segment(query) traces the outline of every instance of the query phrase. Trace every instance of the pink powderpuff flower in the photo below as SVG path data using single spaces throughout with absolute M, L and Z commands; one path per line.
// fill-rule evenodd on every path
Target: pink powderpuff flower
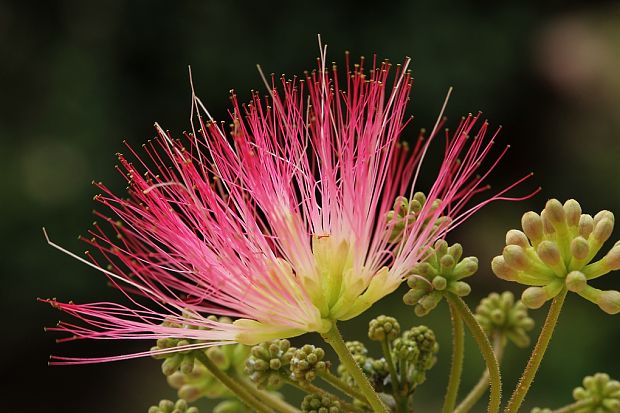
M 339 79 L 336 66 L 326 69 L 324 47 L 316 70 L 300 78 L 272 80 L 268 99 L 254 92 L 249 103 L 241 105 L 232 91 L 231 130 L 213 120 L 198 98 L 192 96 L 200 129 L 176 140 L 156 124 L 158 136 L 143 146 L 142 155 L 127 145 L 134 162 L 119 153 L 119 170 L 128 181 L 128 199 L 116 195 L 102 183 L 94 184 L 103 192 L 94 198 L 109 211 L 95 214 L 110 226 L 106 229 L 95 223 L 87 242 L 99 252 L 96 256 L 87 252 L 88 260 L 77 257 L 51 241 L 47 242 L 98 269 L 124 294 L 127 304 L 108 302 L 81 304 L 44 300 L 77 318 L 79 323 L 61 322 L 51 330 L 69 333 L 69 339 L 137 339 L 180 338 L 192 339 L 194 348 L 237 342 L 252 345 L 269 339 L 292 337 L 308 332 L 326 333 L 336 321 L 352 319 L 395 290 L 432 244 L 492 200 L 509 199 L 504 194 L 531 174 L 472 207 L 468 201 L 486 188 L 483 182 L 506 152 L 506 148 L 481 172 L 481 163 L 489 154 L 498 130 L 487 140 L 488 123 L 472 115 L 463 118 L 454 133 L 445 132 L 445 154 L 424 205 L 406 225 L 397 243 L 389 240 L 394 224 L 386 217 L 398 195 L 412 197 L 424 154 L 443 123 L 441 116 L 428 138 L 421 135 L 414 148 L 398 142 L 409 119 L 404 118 L 412 83 L 407 60 L 394 68 L 391 63 L 373 58 L 368 70 L 364 59 L 351 67 L 347 54 L 345 79 Z M 67 364 L 113 360 L 153 354 L 148 352 L 92 359 L 53 357 L 55 364 Z M 220 323 L 207 314 L 235 317 L 234 323 Z

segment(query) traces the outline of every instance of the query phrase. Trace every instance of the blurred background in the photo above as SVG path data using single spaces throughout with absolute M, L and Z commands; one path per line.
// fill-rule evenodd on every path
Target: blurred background
M 1 363 L 4 381 L 2 410 L 25 412 L 142 412 L 161 398 L 174 398 L 174 391 L 167 387 L 157 361 L 144 359 L 102 365 L 47 367 L 48 354 L 92 356 L 146 350 L 152 343 L 54 343 L 55 335 L 42 330 L 64 316 L 35 299 L 51 297 L 82 302 L 116 297 L 101 275 L 46 245 L 40 228 L 45 225 L 54 240 L 74 252 L 86 249 L 76 238 L 91 226 L 94 190 L 90 180 L 101 180 L 121 192 L 124 186 L 114 167 L 123 138 L 137 146 L 154 135 L 153 122 L 157 121 L 176 135 L 189 128 L 190 96 L 187 65 L 191 63 L 197 92 L 215 117 L 227 121 L 228 89 L 235 88 L 240 96 L 263 87 L 254 65 L 259 62 L 266 72 L 297 74 L 314 67 L 318 49 L 315 35 L 321 32 L 332 60 L 341 61 L 346 49 L 355 57 L 374 53 L 397 62 L 410 55 L 415 80 L 410 111 L 417 117 L 405 136 L 413 139 L 421 127 L 431 128 L 449 86 L 456 88 L 446 113 L 453 126 L 462 115 L 481 110 L 493 125 L 503 125 L 500 141 L 513 146 L 492 182 L 504 185 L 532 170 L 536 174 L 529 188 L 542 185 L 542 193 L 523 203 L 494 203 L 449 236 L 449 241 L 463 243 L 466 255 L 478 255 L 482 269 L 472 282 L 475 292 L 466 300 L 473 308 L 488 291 L 523 290 L 492 277 L 488 262 L 503 249 L 505 231 L 518 226 L 522 212 L 542 209 L 547 198 L 578 199 L 586 212 L 620 209 L 620 2 L 582 1 L 517 2 L 429 0 L 385 3 L 358 1 L 354 2 L 130 1 L 91 2 L 74 0 L 37 2 L 0 0 L 0 246 L 1 301 L 4 326 Z M 536 405 L 555 407 L 571 402 L 571 391 L 585 375 L 604 370 L 620 380 L 620 318 L 604 315 L 597 307 L 572 295 L 523 411 Z M 436 331 L 442 347 L 439 362 L 415 399 L 419 412 L 438 410 L 442 402 L 450 359 L 450 330 L 445 306 L 421 321 L 401 301 L 399 292 L 343 327 L 346 337 L 364 337 L 368 319 L 383 312 L 398 316 L 404 327 L 424 322 Z M 510 394 L 530 351 L 509 347 L 504 365 L 505 398 Z M 483 365 L 473 343 L 469 340 L 462 394 L 477 380 Z M 619 288 L 618 275 L 600 280 L 598 288 Z M 545 310 L 530 312 L 541 325 Z

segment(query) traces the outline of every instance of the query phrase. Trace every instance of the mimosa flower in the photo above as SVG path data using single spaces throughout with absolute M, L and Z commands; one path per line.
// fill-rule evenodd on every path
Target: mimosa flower
M 54 306 L 78 318 L 81 324 L 62 322 L 52 330 L 67 332 L 74 338 L 111 339 L 183 338 L 189 344 L 160 352 L 178 351 L 236 342 L 250 345 L 309 332 L 326 333 L 336 321 L 354 318 L 397 288 L 431 245 L 488 202 L 506 198 L 504 194 L 527 177 L 472 206 L 468 201 L 486 188 L 484 180 L 505 153 L 505 149 L 481 171 L 481 163 L 489 154 L 497 131 L 487 138 L 488 124 L 472 114 L 462 119 L 454 133 L 445 132 L 445 154 L 425 201 L 399 230 L 398 242 L 391 236 L 396 222 L 387 217 L 398 195 L 413 199 L 422 158 L 443 122 L 440 118 L 428 138 L 421 135 L 413 149 L 400 142 L 412 81 L 408 70 L 409 60 L 395 67 L 387 61 L 361 61 L 352 67 L 346 59 L 346 77 L 339 80 L 336 66 L 326 69 L 324 48 L 317 69 L 301 78 L 273 80 L 267 99 L 254 92 L 248 104 L 241 104 L 232 92 L 231 131 L 212 119 L 198 98 L 194 98 L 200 129 L 179 141 L 156 125 L 158 136 L 144 145 L 141 154 L 127 145 L 133 161 L 119 153 L 119 171 L 127 178 L 129 198 L 121 198 L 101 182 L 95 184 L 103 193 L 94 198 L 109 211 L 97 214 L 109 229 L 95 222 L 88 242 L 99 254 L 89 254 L 89 264 L 102 272 L 126 296 L 127 304 L 112 302 L 80 304 L 47 300 Z M 105 361 L 152 354 L 152 352 L 95 359 L 55 358 L 60 363 Z M 219 322 L 209 314 L 236 318 L 232 324 Z

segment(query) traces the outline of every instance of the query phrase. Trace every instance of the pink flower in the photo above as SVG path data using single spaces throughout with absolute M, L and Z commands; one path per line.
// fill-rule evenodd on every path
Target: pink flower
M 249 104 L 241 105 L 232 93 L 231 132 L 202 109 L 207 118 L 199 116 L 200 130 L 178 141 L 156 125 L 158 137 L 144 145 L 140 155 L 128 146 L 133 162 L 119 153 L 120 171 L 127 179 L 129 198 L 120 198 L 100 182 L 95 184 L 103 193 L 94 198 L 108 209 L 108 213 L 96 213 L 108 226 L 94 225 L 89 242 L 100 254 L 89 255 L 89 264 L 105 274 L 125 296 L 127 304 L 109 302 L 81 304 L 45 300 L 80 320 L 79 324 L 63 322 L 51 330 L 67 332 L 74 338 L 113 339 L 153 339 L 167 337 L 197 339 L 196 347 L 236 342 L 250 344 L 312 332 L 327 332 L 335 321 L 353 318 L 398 287 L 414 264 L 422 259 L 427 248 L 485 204 L 504 197 L 505 192 L 529 176 L 475 205 L 467 206 L 472 196 L 487 188 L 482 183 L 507 150 L 503 150 L 487 169 L 479 171 L 482 160 L 488 156 L 497 131 L 487 140 L 488 124 L 471 115 L 463 119 L 451 137 L 446 131 L 444 157 L 425 204 L 405 228 L 399 242 L 388 241 L 393 224 L 385 217 L 399 194 L 411 198 L 427 147 L 444 121 L 439 121 L 427 140 L 421 136 L 412 150 L 398 141 L 407 122 L 405 115 L 412 81 L 407 68 L 409 60 L 394 68 L 389 62 L 363 61 L 351 67 L 346 59 L 346 78 L 338 78 L 335 67 L 326 70 L 324 48 L 317 70 L 300 78 L 282 79 L 278 89 L 274 78 L 269 98 L 263 99 L 254 91 Z M 145 353 L 92 359 L 56 358 L 58 364 L 104 361 L 151 354 Z M 206 316 L 211 313 L 237 318 L 233 324 L 220 323 Z M 165 320 L 198 327 L 193 329 L 179 328 Z M 449 217 L 440 226 L 429 225 L 441 216 Z M 195 98 L 196 109 L 203 105 Z

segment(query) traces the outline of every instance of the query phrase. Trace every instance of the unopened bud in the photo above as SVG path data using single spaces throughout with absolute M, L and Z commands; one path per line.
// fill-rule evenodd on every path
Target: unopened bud
M 597 301 L 598 306 L 605 312 L 609 314 L 616 314 L 620 312 L 620 292 L 612 290 L 602 291 Z
M 578 260 L 583 260 L 588 256 L 589 250 L 589 244 L 585 238 L 581 236 L 578 236 L 572 240 L 570 246 L 571 255 Z
M 460 243 L 455 243 L 448 248 L 447 253 L 451 256 L 452 256 L 455 261 L 456 262 L 458 262 L 461 258 L 463 253 L 463 249 Z
M 532 211 L 529 211 L 524 214 L 521 221 L 522 225 L 523 231 L 526 235 L 532 242 L 536 244 L 542 240 L 543 236 L 543 225 L 541 216 L 536 213 Z
M 492 259 L 491 265 L 493 273 L 500 278 L 505 280 L 512 281 L 516 280 L 518 275 L 518 271 L 509 266 L 506 262 L 503 256 L 497 256 Z
M 470 276 L 474 274 L 478 271 L 478 258 L 473 256 L 465 258 L 457 264 L 453 271 L 453 275 L 458 278 L 464 278 Z
M 548 211 L 544 210 L 542 211 L 541 212 L 541 217 L 543 225 L 543 231 L 545 235 L 550 236 L 548 235 L 553 235 L 556 231 L 556 230 L 551 220 L 548 215 Z
M 526 235 L 521 231 L 514 229 L 507 231 L 506 238 L 506 245 L 517 245 L 523 248 L 526 248 L 530 246 L 529 241 Z
M 578 226 L 580 218 L 582 213 L 582 209 L 580 205 L 577 201 L 573 199 L 568 199 L 564 204 L 564 210 L 566 214 L 566 220 L 568 225 L 572 227 Z
M 600 244 L 602 244 L 610 237 L 613 230 L 614 224 L 613 220 L 606 217 L 602 217 L 597 223 L 595 219 L 595 224 L 594 229 L 592 233 L 592 237 Z
M 566 216 L 565 211 L 561 203 L 556 199 L 551 199 L 547 201 L 545 208 L 545 213 L 548 218 L 555 228 L 562 225 L 566 224 Z
M 620 245 L 615 245 L 603 258 L 605 265 L 609 271 L 612 271 L 620 269 Z
M 524 270 L 529 268 L 530 264 L 529 260 L 523 248 L 519 246 L 515 245 L 507 245 L 504 249 L 502 254 L 505 261 L 507 265 L 517 270 Z
M 567 287 L 570 291 L 576 292 L 580 292 L 584 290 L 587 284 L 587 280 L 585 275 L 579 271 L 571 271 L 566 277 L 565 283 Z
M 522 294 L 522 301 L 526 307 L 533 309 L 540 308 L 549 298 L 547 292 L 543 288 L 539 287 L 528 287 Z
M 594 221 L 592 217 L 590 215 L 586 214 L 582 214 L 580 218 L 579 225 L 579 234 L 586 239 L 588 239 L 592 232 L 594 228 Z
M 441 291 L 445 289 L 447 285 L 447 279 L 441 276 L 438 276 L 433 278 L 432 282 L 433 288 L 434 288 Z
M 449 291 L 461 297 L 469 295 L 471 291 L 471 288 L 469 284 L 465 282 L 460 281 L 456 281 L 458 282 L 451 283 L 448 288 Z
M 537 248 L 537 254 L 542 261 L 547 265 L 551 267 L 556 267 L 561 264 L 561 260 L 562 260 L 560 251 L 556 243 L 552 241 L 545 240 L 540 243 Z

